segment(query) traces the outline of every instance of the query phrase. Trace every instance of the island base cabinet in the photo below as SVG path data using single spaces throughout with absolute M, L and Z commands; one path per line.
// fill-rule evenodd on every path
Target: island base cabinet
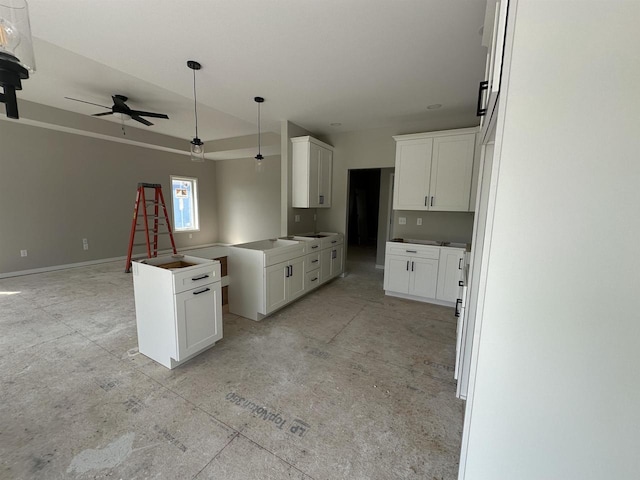
M 177 356 L 176 360 L 181 361 L 213 345 L 222 338 L 221 286 L 219 282 L 207 286 L 176 294 L 176 323 L 178 334 Z
M 384 286 L 385 290 L 415 296 L 431 298 L 435 298 L 437 285 L 438 271 L 438 260 L 403 256 L 397 255 L 389 255 L 385 273 L 385 281 Z
M 303 295 L 305 291 L 305 257 L 299 257 L 289 261 L 274 265 L 265 268 L 265 298 L 266 302 L 264 314 L 268 314 Z

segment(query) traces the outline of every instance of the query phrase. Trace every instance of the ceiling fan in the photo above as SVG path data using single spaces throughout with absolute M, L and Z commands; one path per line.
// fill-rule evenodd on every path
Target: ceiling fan
M 112 96 L 113 106 L 109 107 L 69 97 L 63 97 L 70 100 L 71 100 L 98 106 L 104 108 L 109 109 L 112 111 L 94 114 L 91 116 L 103 116 L 115 114 L 120 114 L 123 118 L 128 117 L 147 126 L 153 125 L 154 124 L 142 117 L 147 117 L 169 119 L 168 115 L 164 114 L 142 111 L 132 109 L 125 104 L 129 97 L 117 94 Z

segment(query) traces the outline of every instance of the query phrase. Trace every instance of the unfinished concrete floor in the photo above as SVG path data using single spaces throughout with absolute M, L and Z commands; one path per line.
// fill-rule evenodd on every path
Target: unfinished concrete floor
M 138 353 L 131 276 L 123 273 L 121 262 L 0 280 L 0 478 L 5 479 L 247 479 L 455 479 L 457 472 L 464 404 L 455 398 L 453 375 L 455 336 L 453 309 L 424 304 L 383 296 L 381 270 L 375 270 L 372 264 L 349 263 L 348 276 L 333 281 L 260 323 L 225 314 L 223 341 L 173 372 Z

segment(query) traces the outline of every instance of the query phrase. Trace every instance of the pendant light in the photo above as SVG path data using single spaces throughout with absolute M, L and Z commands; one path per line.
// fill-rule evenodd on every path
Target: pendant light
M 258 135 L 258 153 L 255 158 L 256 160 L 256 169 L 259 173 L 262 171 L 263 163 L 264 158 L 261 153 L 261 141 L 260 118 L 260 105 L 264 102 L 264 98 L 258 96 L 253 98 L 257 105 L 257 113 Z
M 22 90 L 21 81 L 29 78 L 29 73 L 35 73 L 35 62 L 27 4 L 25 0 L 1 0 L 0 5 L 0 85 L 1 89 L 0 96 L 0 103 L 4 103 L 7 117 L 15 119 L 19 119 L 16 95 L 16 90 Z
M 196 89 L 195 71 L 201 69 L 201 65 L 198 61 L 189 60 L 186 65 L 193 70 L 194 107 L 195 125 L 195 136 L 191 142 L 190 141 L 191 160 L 195 162 L 204 162 L 204 145 L 202 141 L 198 136 L 197 100 Z

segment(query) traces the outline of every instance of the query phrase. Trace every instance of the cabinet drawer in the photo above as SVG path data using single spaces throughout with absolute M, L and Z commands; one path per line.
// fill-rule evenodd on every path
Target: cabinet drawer
M 214 282 L 221 280 L 220 271 L 220 262 L 217 261 L 212 264 L 205 265 L 195 268 L 190 268 L 185 271 L 179 271 L 174 274 L 174 293 L 176 294 Z
M 305 272 L 309 272 L 318 268 L 319 268 L 320 264 L 320 252 L 315 253 L 307 255 L 306 258 Z
M 320 270 L 317 268 L 314 270 L 306 273 L 306 281 L 305 288 L 307 291 L 315 288 L 320 285 Z
M 391 243 L 393 244 L 388 244 L 386 254 L 403 255 L 414 257 L 430 259 L 439 259 L 440 253 L 440 247 L 429 247 L 413 244 Z
M 323 249 L 338 245 L 343 244 L 343 235 L 339 234 L 324 238 L 323 237 L 321 241 L 321 245 L 322 249 Z

